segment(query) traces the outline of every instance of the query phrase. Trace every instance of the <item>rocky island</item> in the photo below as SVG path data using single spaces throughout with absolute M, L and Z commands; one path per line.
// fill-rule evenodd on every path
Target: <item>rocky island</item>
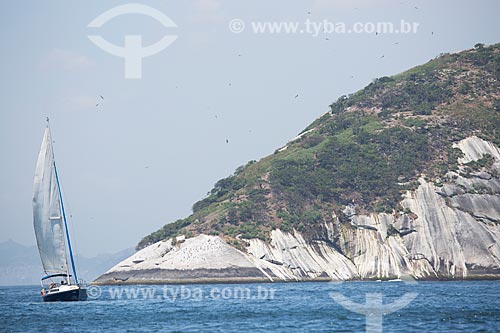
M 167 225 L 141 240 L 134 255 L 119 263 L 97 279 L 95 284 L 316 281 L 370 279 L 391 279 L 409 275 L 417 279 L 467 279 L 500 278 L 500 45 L 485 46 L 478 43 L 473 49 L 453 54 L 443 54 L 427 63 L 391 77 L 378 78 L 362 90 L 348 96 L 342 96 L 330 106 L 329 110 L 272 155 L 238 168 L 233 175 L 217 182 L 207 197 L 194 204 L 192 215 Z

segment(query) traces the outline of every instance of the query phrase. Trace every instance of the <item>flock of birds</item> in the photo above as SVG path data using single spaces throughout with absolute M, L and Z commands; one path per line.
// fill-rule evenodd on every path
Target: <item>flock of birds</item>
M 98 99 L 98 101 L 95 106 L 97 109 L 100 105 L 105 99 L 103 95 L 99 95 L 97 99 Z M 299 98 L 299 93 L 296 93 L 293 98 L 295 99 Z M 151 165 L 145 165 L 144 167 L 145 169 L 149 169 Z M 229 138 L 226 138 L 225 141 L 226 144 L 229 144 Z M 244 55 L 238 52 L 237 57 L 241 57 Z M 228 81 L 228 86 L 231 87 L 233 83 L 229 82 Z M 214 116 L 216 120 L 217 119 L 219 118 L 217 114 L 215 114 Z M 399 42 L 394 42 L 394 45 L 399 45 Z M 308 11 L 307 14 L 311 16 L 311 11 Z M 385 55 L 381 55 L 380 58 L 381 59 L 385 57 Z M 354 75 L 352 75 L 348 78 L 353 79 Z M 419 9 L 417 6 L 413 7 L 417 10 Z M 379 35 L 379 32 L 375 32 L 375 35 Z M 179 87 L 177 84 L 175 87 L 177 90 Z M 431 35 L 434 35 L 434 32 L 432 30 Z M 325 38 L 326 41 L 330 40 L 329 38 Z M 94 220 L 94 217 L 90 217 L 91 220 Z M 249 133 L 251 133 L 252 132 L 250 128 Z M 358 7 L 353 9 L 358 10 Z M 47 120 L 48 122 L 48 117 Z
M 99 95 L 100 100 L 96 105 L 96 109 L 104 99 L 103 95 Z M 300 98 L 299 97 L 299 93 L 295 94 L 294 99 Z M 385 57 L 384 53 L 379 57 L 380 59 L 385 58 Z M 236 57 L 242 57 L 242 53 L 238 53 Z M 229 140 L 227 137 L 225 140 L 226 144 L 229 144 Z M 310 15 L 313 13 L 309 10 L 306 14 Z M 229 82 L 228 81 L 228 86 L 231 87 L 233 83 Z M 414 9 L 418 10 L 419 8 L 418 6 L 414 6 Z M 394 45 L 399 45 L 399 42 L 394 42 Z M 379 35 L 379 31 L 375 32 L 375 35 Z M 352 75 L 348 78 L 352 79 L 355 77 Z M 358 10 L 360 8 L 355 7 L 354 10 Z M 330 40 L 327 36 L 324 40 Z M 434 35 L 434 32 L 432 30 L 431 35 Z M 218 115 L 215 115 L 215 118 L 218 119 Z M 178 85 L 174 86 L 177 90 L 178 86 Z M 145 166 L 145 168 L 149 168 L 149 166 Z M 400 2 L 401 5 L 405 2 Z M 251 130 L 248 131 L 251 132 Z
M 416 10 L 419 10 L 419 7 L 417 6 L 412 7 Z M 309 11 L 307 13 L 308 15 L 312 15 L 310 14 L 313 12 Z M 377 31 L 376 30 L 375 35 L 379 35 L 379 32 Z M 330 39 L 327 37 L 325 37 L 325 40 L 329 41 Z M 381 59 L 385 57 L 385 55 L 381 55 L 380 58 Z M 431 35 L 433 36 L 434 35 L 434 31 L 431 31 Z M 399 42 L 395 42 L 394 45 L 399 45 Z M 358 10 L 360 8 L 355 7 L 354 10 Z M 400 5 L 406 3 L 404 2 L 400 2 Z M 354 78 L 354 76 L 350 76 L 350 78 Z

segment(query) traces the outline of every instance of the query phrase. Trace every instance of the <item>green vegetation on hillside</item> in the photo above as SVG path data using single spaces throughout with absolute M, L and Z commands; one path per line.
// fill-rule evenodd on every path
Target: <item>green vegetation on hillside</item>
M 476 135 L 500 145 L 500 45 L 486 47 L 478 43 L 474 49 L 454 54 L 445 54 L 427 63 L 395 76 L 376 79 L 365 88 L 349 96 L 342 96 L 329 106 L 331 111 L 319 118 L 304 130 L 301 136 L 273 154 L 257 162 L 253 161 L 239 168 L 229 177 L 218 181 L 207 197 L 193 204 L 193 215 L 169 224 L 146 237 L 139 243 L 138 248 L 180 234 L 190 236 L 202 233 L 220 235 L 233 245 L 243 248 L 240 239 L 257 238 L 267 240 L 272 229 L 279 228 L 285 231 L 299 230 L 306 235 L 313 235 L 318 226 L 333 220 L 332 211 L 336 212 L 340 223 L 347 221 L 341 212 L 347 205 L 354 204 L 364 213 L 397 211 L 402 209 L 399 204 L 405 191 L 416 188 L 418 178 L 422 175 L 435 182 L 451 170 L 457 170 L 457 160 L 462 154 L 452 147 L 452 143 L 471 135 Z M 469 165 L 471 169 L 489 165 L 491 158 L 486 156 L 481 160 Z
M 270 178 L 273 189 L 292 206 L 300 206 L 304 200 L 334 202 L 340 205 L 346 205 L 353 203 L 374 209 L 376 204 L 382 201 L 389 211 L 400 201 L 401 188 L 398 184 L 398 179 L 408 181 L 414 179 L 423 170 L 423 166 L 430 157 L 430 150 L 426 133 L 420 133 L 400 126 L 385 128 L 373 134 L 364 129 L 362 120 L 360 124 L 348 124 L 349 137 L 342 136 L 346 130 L 341 128 L 329 134 L 329 138 L 322 148 L 306 159 L 299 156 L 295 159 L 289 156 L 274 161 Z M 359 117 L 366 122 L 370 120 L 366 117 Z M 344 116 L 340 116 L 335 119 L 340 121 Z M 350 112 L 349 117 L 355 115 Z

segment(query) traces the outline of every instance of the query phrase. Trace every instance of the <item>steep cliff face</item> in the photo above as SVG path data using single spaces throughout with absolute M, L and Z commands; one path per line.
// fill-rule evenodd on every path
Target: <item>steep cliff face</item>
M 387 279 L 410 275 L 418 279 L 481 278 L 496 277 L 500 272 L 500 211 L 499 180 L 486 171 L 500 173 L 500 150 L 495 145 L 476 137 L 470 137 L 455 144 L 464 153 L 459 162 L 458 172 L 448 172 L 438 187 L 422 178 L 417 189 L 406 193 L 402 203 L 404 213 L 357 215 L 355 205 L 347 208 L 348 223 L 340 224 L 333 210 L 334 221 L 323 225 L 317 239 L 306 241 L 303 235 L 295 230 L 290 233 L 277 229 L 272 231 L 269 243 L 260 239 L 244 239 L 245 250 L 241 251 L 229 245 L 218 236 L 201 235 L 187 239 L 183 236 L 177 237 L 175 246 L 172 239 L 155 243 L 143 249 L 114 267 L 98 279 L 96 283 L 175 283 L 208 282 L 283 281 L 370 279 Z M 469 163 L 481 160 L 485 156 L 492 156 L 493 162 L 487 171 L 484 167 L 463 177 L 463 172 Z
M 486 46 L 478 44 L 474 49 L 445 55 L 395 76 L 376 79 L 365 88 L 349 96 L 343 96 L 330 105 L 330 109 L 272 155 L 238 168 L 233 175 L 217 182 L 206 198 L 194 203 L 191 216 L 166 225 L 141 240 L 134 256 L 120 263 L 98 279 L 98 283 L 241 281 L 281 281 L 367 279 L 389 279 L 408 274 L 421 279 L 500 278 L 499 225 L 500 221 L 500 45 Z

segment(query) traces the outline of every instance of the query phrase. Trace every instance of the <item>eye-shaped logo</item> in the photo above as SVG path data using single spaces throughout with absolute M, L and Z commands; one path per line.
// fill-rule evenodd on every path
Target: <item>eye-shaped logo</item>
M 113 55 L 124 58 L 125 62 L 125 79 L 140 79 L 142 76 L 142 59 L 160 52 L 167 47 L 177 39 L 177 35 L 166 35 L 160 40 L 154 44 L 142 48 L 142 35 L 125 35 L 123 47 L 112 44 L 99 35 L 89 35 L 88 37 L 96 46 Z M 100 27 L 110 20 L 118 16 L 126 14 L 140 14 L 152 17 L 158 21 L 164 26 L 168 28 L 177 26 L 171 19 L 161 12 L 154 8 L 144 5 L 131 3 L 112 8 L 101 14 L 89 23 L 87 27 L 95 28 Z

